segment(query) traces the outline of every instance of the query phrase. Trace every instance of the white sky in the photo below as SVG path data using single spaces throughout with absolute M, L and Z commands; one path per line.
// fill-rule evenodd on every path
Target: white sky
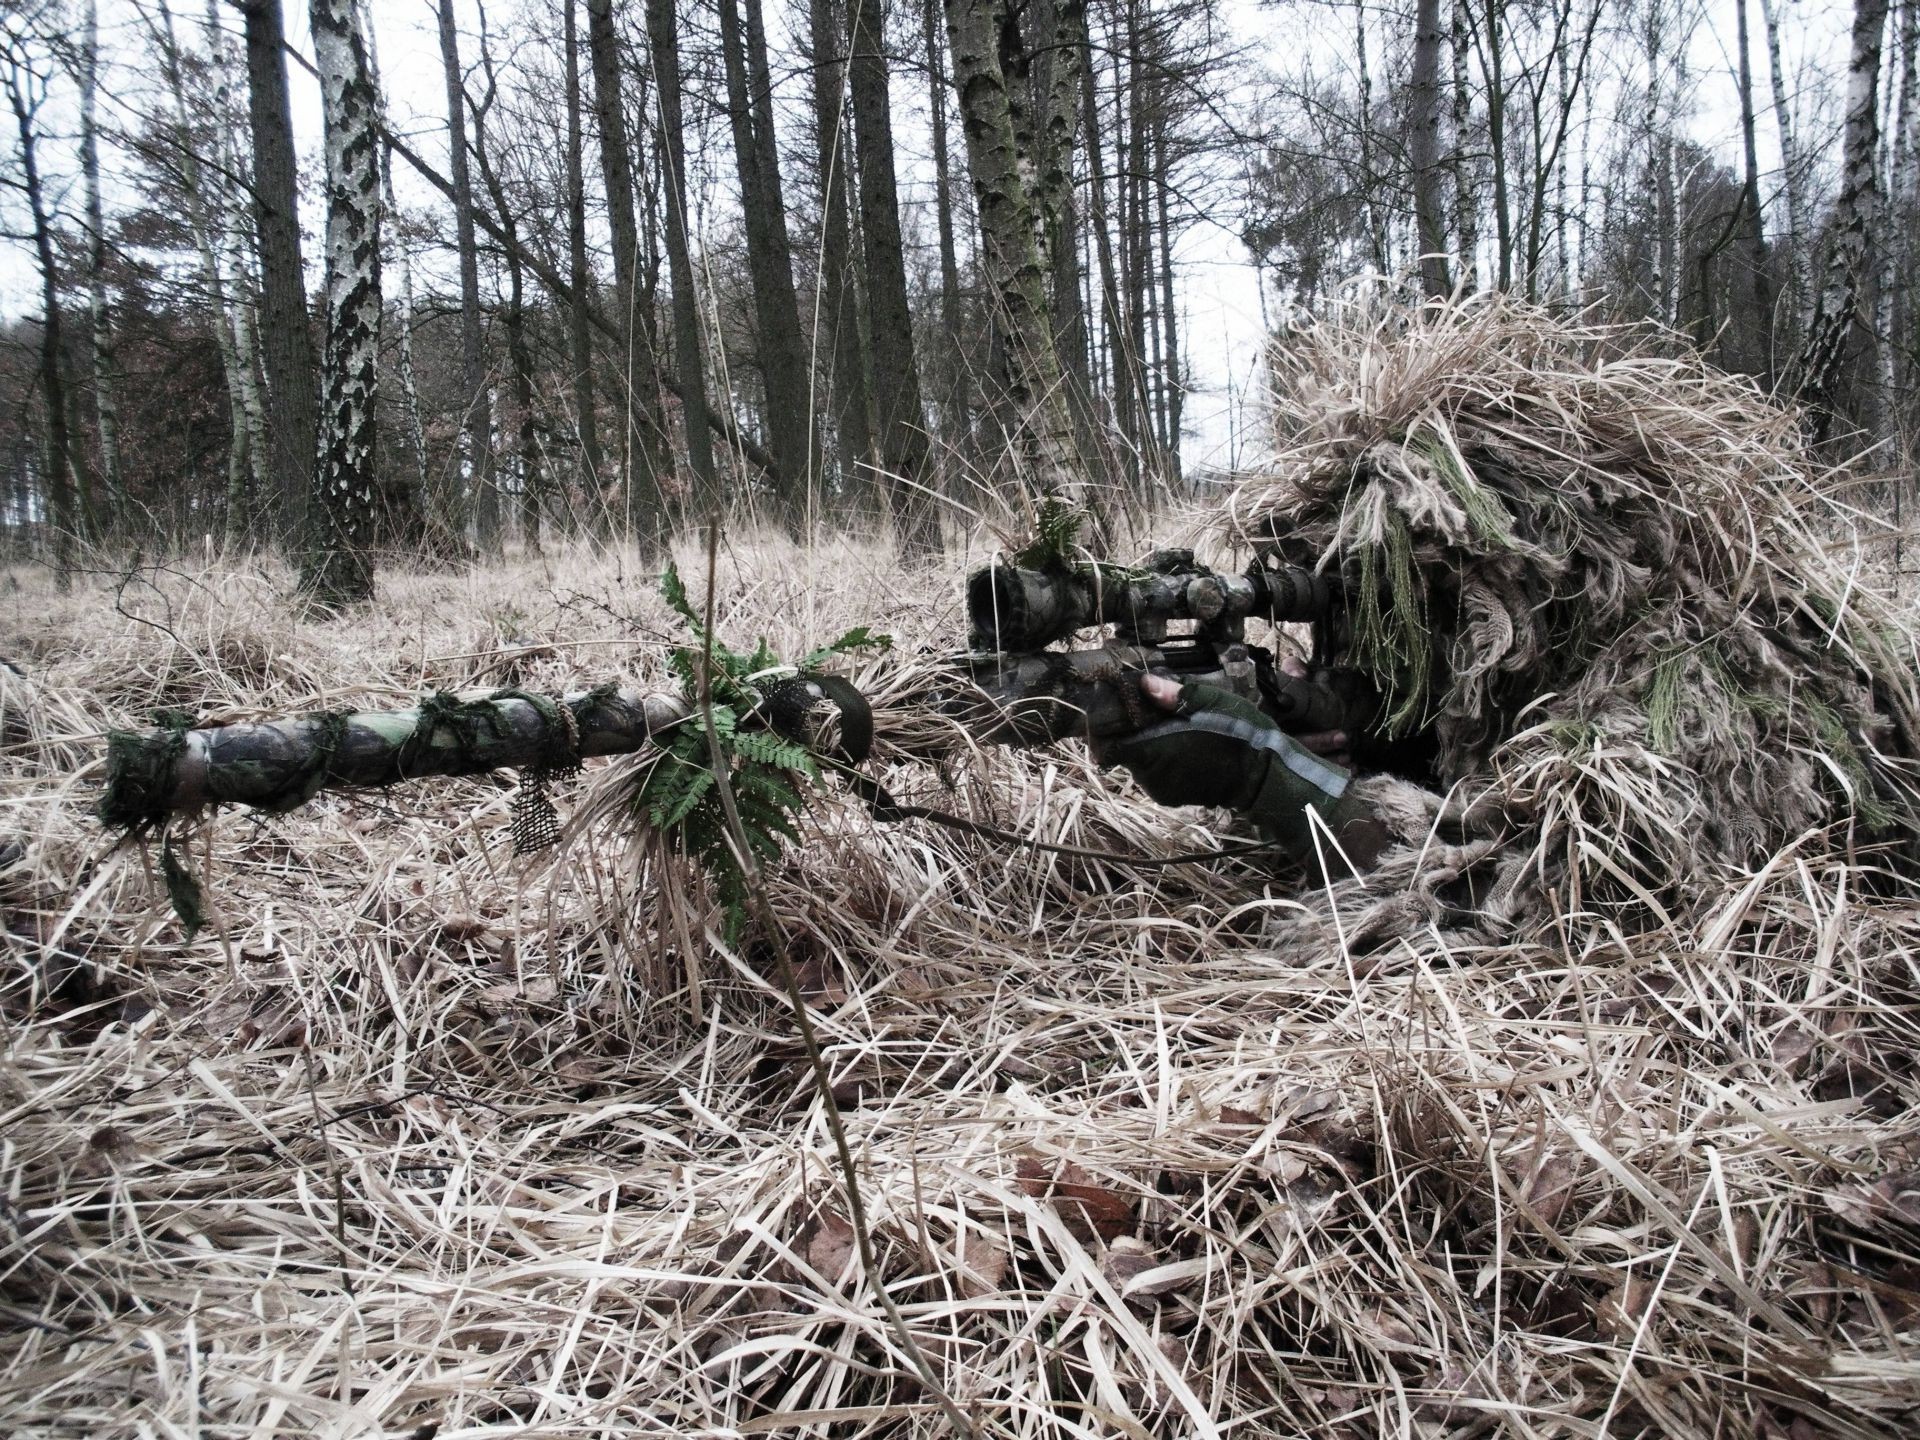
M 1239 242 L 1238 200 L 1223 196 L 1220 209 L 1189 229 L 1176 250 L 1178 288 L 1185 321 L 1181 337 L 1191 381 L 1184 455 L 1190 474 L 1207 467 L 1230 468 L 1259 454 L 1256 369 L 1262 329 L 1257 281 Z M 444 93 L 435 28 L 435 0 L 370 0 L 378 53 L 394 122 L 437 164 L 446 161 Z M 1229 33 L 1255 64 L 1282 71 L 1309 53 L 1324 74 L 1352 69 L 1352 11 L 1338 4 L 1310 3 L 1263 7 L 1254 0 L 1226 0 Z M 1844 67 L 1850 7 L 1827 0 L 1779 0 L 1790 86 L 1802 90 L 1796 105 L 1802 143 L 1837 150 L 1836 106 L 1811 114 L 1813 102 Z M 1697 82 L 1689 125 L 1692 137 L 1735 167 L 1739 162 L 1733 0 L 1709 0 L 1688 57 Z M 129 117 L 128 106 L 150 104 L 155 72 L 134 0 L 101 0 L 102 122 Z M 918 224 L 932 194 L 924 88 L 911 74 L 896 82 L 894 104 L 906 225 L 931 238 L 931 217 Z M 48 120 L 55 133 L 41 155 L 56 205 L 69 217 L 82 208 L 72 133 L 78 127 L 70 87 L 60 80 Z M 0 240 L 0 314 L 33 313 L 39 309 L 38 281 L 29 246 Z M 1763 169 L 1779 164 L 1758 0 L 1752 0 L 1750 15 Z M 296 134 L 304 165 L 317 163 L 321 127 L 317 86 L 295 66 L 291 75 Z M 720 179 L 726 158 L 715 145 L 705 200 L 695 207 L 724 225 L 729 202 Z M 206 0 L 174 0 L 175 23 L 186 44 L 200 46 Z M 431 207 L 438 198 L 401 164 L 395 178 L 402 208 Z M 0 214 L 8 231 L 26 230 L 25 205 L 13 194 L 0 194 Z M 303 4 L 287 0 L 289 39 L 310 55 Z M 321 214 L 304 214 L 308 262 L 316 284 Z M 110 211 L 125 157 L 109 146 L 104 153 Z M 1376 87 L 1381 83 L 1386 21 L 1380 18 L 1370 42 Z M 478 32 L 472 0 L 455 0 L 463 37 Z M 777 65 L 784 0 L 767 0 Z M 488 14 L 497 31 L 506 27 L 513 0 L 493 0 Z M 805 104 L 807 77 L 798 74 L 784 87 L 790 104 Z M 451 286 L 452 265 L 424 257 L 420 268 Z M 239 56 L 239 17 L 223 2 L 218 8 Z M 8 143 L 1 163 L 17 164 L 15 147 Z M 463 58 L 471 61 L 474 44 L 463 42 Z

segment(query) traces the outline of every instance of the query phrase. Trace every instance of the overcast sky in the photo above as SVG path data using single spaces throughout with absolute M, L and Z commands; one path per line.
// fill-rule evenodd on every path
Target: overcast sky
M 1254 394 L 1262 321 L 1258 282 L 1238 240 L 1241 218 L 1236 197 L 1222 194 L 1219 207 L 1189 230 L 1176 251 L 1185 356 L 1192 382 L 1185 456 L 1189 469 L 1232 467 L 1258 455 Z M 435 0 L 370 0 L 376 43 L 393 119 L 433 159 L 445 159 L 444 89 L 434 26 Z M 1254 62 L 1280 71 L 1309 53 L 1324 75 L 1351 65 L 1351 10 L 1327 6 L 1261 7 L 1249 0 L 1228 0 L 1230 32 Z M 1693 138 L 1733 165 L 1739 165 L 1738 107 L 1733 80 L 1734 0 L 1711 0 L 1689 57 L 1699 84 L 1689 125 Z M 153 81 L 146 37 L 133 0 L 101 0 L 103 124 L 125 119 Z M 1806 104 L 1821 77 L 1834 77 L 1845 65 L 1848 7 L 1819 0 L 1777 0 L 1788 37 L 1789 85 L 1808 80 Z M 894 102 L 907 224 L 914 227 L 914 207 L 931 197 L 923 86 L 897 84 Z M 73 216 L 82 206 L 71 134 L 76 126 L 70 88 L 62 83 L 48 114 L 55 133 L 40 161 L 62 213 Z M 27 244 L 0 241 L 0 314 L 35 313 L 39 308 L 38 279 Z M 296 135 L 305 167 L 317 162 L 321 124 L 316 84 L 297 67 L 291 72 Z M 709 226 L 727 224 L 728 195 L 721 174 L 711 173 L 699 211 Z M 206 10 L 203 0 L 174 0 L 175 23 L 198 47 Z M 402 208 L 432 207 L 438 198 L 401 166 L 395 179 Z M 316 204 L 304 218 L 311 280 L 316 285 L 322 217 Z M 1837 125 L 1801 114 L 1805 140 L 1837 150 Z M 1757 2 L 1751 6 L 1756 85 L 1766 95 L 1764 40 Z M 310 55 L 303 4 L 289 0 L 289 40 Z M 1761 165 L 1778 165 L 1778 145 L 1769 110 L 1762 110 Z M 420 257 L 426 280 L 453 284 L 451 263 L 444 255 Z M 6 230 L 26 230 L 25 205 L 8 193 L 0 198 Z M 103 153 L 111 210 L 122 156 L 110 147 Z M 786 4 L 769 0 L 767 11 L 776 55 L 784 43 L 777 29 Z M 455 0 L 464 34 L 478 30 L 471 0 Z M 792 106 L 805 104 L 805 76 L 793 75 L 786 86 Z M 512 0 L 495 0 L 488 13 L 497 30 L 505 25 Z M 18 165 L 16 147 L 0 149 L 1 164 Z M 238 17 L 222 3 L 221 19 L 237 33 Z M 715 172 L 728 151 L 714 146 Z

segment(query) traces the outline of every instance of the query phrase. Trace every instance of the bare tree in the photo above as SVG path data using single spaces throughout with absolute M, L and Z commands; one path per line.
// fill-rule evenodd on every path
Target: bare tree
M 697 488 L 695 505 L 704 512 L 719 500 L 711 439 L 707 433 L 709 413 L 695 276 L 692 262 L 687 211 L 686 161 L 679 50 L 673 0 L 647 0 L 646 20 L 655 80 L 660 158 L 665 174 L 666 219 L 665 230 L 669 258 L 675 343 L 687 449 Z
M 1410 103 L 1413 109 L 1409 121 L 1409 156 L 1412 169 L 1420 268 L 1423 290 L 1430 296 L 1444 296 L 1452 291 L 1446 258 L 1447 242 L 1442 200 L 1439 146 L 1440 109 L 1439 58 L 1442 41 L 1439 0 L 1417 0 Z
M 46 409 L 46 456 L 44 474 L 56 581 L 62 592 L 69 587 L 73 563 L 76 524 L 67 392 L 61 368 L 62 314 L 59 298 L 59 271 L 54 251 L 52 219 L 39 162 L 40 116 L 48 95 L 48 76 L 34 53 L 46 40 L 32 28 L 41 17 L 33 8 L 0 15 L 0 81 L 15 119 L 20 161 L 19 178 L 4 181 L 26 194 L 32 222 L 32 239 L 40 271 L 43 312 L 39 353 L 39 377 Z
M 1879 138 L 1878 79 L 1888 0 L 1855 0 L 1840 192 L 1835 202 L 1831 227 L 1833 237 L 1826 273 L 1798 359 L 1801 398 L 1809 409 L 1811 435 L 1818 444 L 1831 434 L 1838 384 L 1847 340 L 1858 318 L 1859 292 L 1877 218 L 1879 196 L 1874 165 Z
M 907 290 L 896 178 L 882 6 L 878 0 L 852 0 L 849 73 L 857 160 L 860 222 L 866 267 L 879 444 L 897 542 L 910 553 L 929 553 L 938 545 L 940 519 L 930 503 L 926 483 L 929 448 Z
M 267 413 L 273 453 L 272 473 L 279 479 L 281 534 L 295 549 L 305 543 L 306 479 L 312 472 L 317 452 L 318 378 L 308 317 L 297 210 L 296 165 L 284 48 L 284 24 L 281 0 L 237 0 L 244 18 L 253 154 L 253 190 L 256 236 L 261 276 L 260 332 L 270 402 Z
M 379 329 L 381 318 L 379 231 L 381 214 L 378 173 L 380 131 L 375 93 L 350 0 L 310 0 L 309 13 L 325 123 L 327 226 L 321 433 L 302 569 L 303 588 L 320 603 L 331 606 L 369 598 L 374 590 L 370 547 L 375 521 L 375 459 Z
M 771 86 L 760 0 L 747 0 L 744 34 L 737 0 L 719 0 L 720 28 L 730 123 L 740 190 L 756 323 L 756 353 L 766 408 L 767 432 L 781 479 L 775 497 L 779 518 L 792 535 L 803 532 L 808 506 L 808 484 L 818 468 L 783 191 L 771 99 Z
M 98 66 L 98 24 L 96 0 L 86 0 L 82 10 L 82 34 L 78 57 L 81 132 L 80 153 L 86 204 L 89 312 L 95 403 L 106 511 L 117 520 L 124 497 L 119 452 L 119 431 L 114 323 L 105 280 L 107 241 L 101 194 L 97 112 Z
M 438 32 L 446 92 L 451 176 L 453 187 L 461 298 L 460 320 L 463 427 L 468 493 L 476 539 L 483 553 L 490 551 L 498 536 L 499 508 L 493 457 L 493 431 L 479 292 L 478 261 L 469 147 L 466 135 L 464 83 L 452 0 L 438 0 Z

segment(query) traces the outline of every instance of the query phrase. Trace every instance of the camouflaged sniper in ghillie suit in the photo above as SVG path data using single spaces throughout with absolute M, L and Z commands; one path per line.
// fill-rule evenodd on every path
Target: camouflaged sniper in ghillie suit
M 1875 529 L 1805 451 L 1795 416 L 1695 359 L 1658 354 L 1619 332 L 1569 324 L 1507 303 L 1494 302 L 1359 314 L 1295 334 L 1275 349 L 1278 457 L 1268 474 L 1240 485 L 1228 513 L 1235 538 L 1281 550 L 1290 562 L 1341 569 L 1352 600 L 1348 662 L 1370 673 L 1387 699 L 1380 735 L 1419 762 L 1360 783 L 1408 848 L 1368 883 L 1377 893 L 1406 885 L 1394 925 L 1435 918 L 1503 931 L 1527 914 L 1610 906 L 1685 907 L 1697 884 L 1754 865 L 1827 826 L 1847 845 L 1886 845 L 1887 865 L 1915 875 L 1920 698 L 1912 620 L 1874 580 L 1867 541 Z

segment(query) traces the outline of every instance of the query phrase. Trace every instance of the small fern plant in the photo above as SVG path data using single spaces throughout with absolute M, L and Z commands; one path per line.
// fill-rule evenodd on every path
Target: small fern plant
M 695 644 L 671 649 L 668 663 L 691 701 L 699 699 L 702 668 L 710 655 L 708 684 L 712 725 L 747 845 L 761 864 L 777 859 L 786 841 L 799 841 L 796 820 L 822 778 L 817 759 L 805 746 L 755 724 L 763 703 L 762 686 L 816 667 L 837 655 L 887 647 L 890 639 L 859 626 L 804 657 L 797 667 L 780 662 L 763 637 L 752 652 L 739 652 L 709 636 L 675 567 L 670 564 L 662 580 L 663 597 L 692 633 Z M 746 869 L 730 842 L 704 716 L 697 712 L 684 721 L 645 774 L 635 797 L 635 809 L 671 851 L 684 857 L 707 875 L 722 913 L 726 943 L 736 944 L 746 922 L 749 893 Z

